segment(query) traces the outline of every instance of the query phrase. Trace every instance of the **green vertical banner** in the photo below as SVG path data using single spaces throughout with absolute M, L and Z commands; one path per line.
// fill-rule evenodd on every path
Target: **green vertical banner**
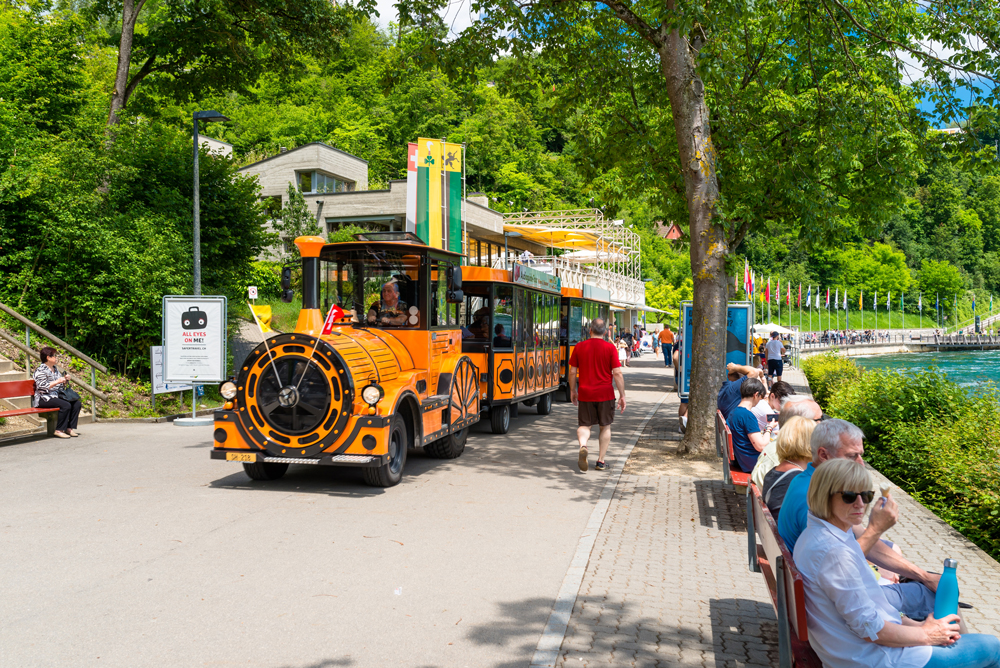
M 463 148 L 461 144 L 444 143 L 444 163 L 447 212 L 446 226 L 447 250 L 458 253 L 463 253 L 462 216 L 462 174 Z
M 416 158 L 416 199 L 415 218 L 416 222 L 415 229 L 416 234 L 426 245 L 429 241 L 429 213 L 428 209 L 429 195 L 429 167 L 422 162 L 419 143 Z

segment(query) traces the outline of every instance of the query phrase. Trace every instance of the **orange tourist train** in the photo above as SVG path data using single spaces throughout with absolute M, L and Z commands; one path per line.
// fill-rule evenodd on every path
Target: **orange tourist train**
M 269 335 L 244 361 L 234 380 L 224 385 L 225 410 L 216 411 L 213 458 L 241 462 L 250 478 L 268 480 L 282 477 L 290 464 L 361 466 L 366 483 L 387 488 L 400 482 L 409 449 L 419 447 L 435 458 L 456 458 L 463 452 L 470 426 L 488 415 L 493 433 L 506 433 L 519 403 L 534 407 L 542 416 L 550 412 L 554 393 L 565 385 L 565 361 L 590 318 L 607 314 L 607 305 L 581 299 L 580 290 L 562 297 L 558 278 L 519 264 L 509 271 L 461 264 L 462 255 L 428 246 L 407 232 L 368 232 L 347 243 L 329 244 L 319 236 L 295 239 L 302 257 L 302 306 L 295 332 Z M 334 314 L 324 329 L 323 310 Z

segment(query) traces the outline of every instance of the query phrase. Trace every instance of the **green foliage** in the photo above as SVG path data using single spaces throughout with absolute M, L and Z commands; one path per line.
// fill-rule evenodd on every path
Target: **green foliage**
M 921 290 L 927 297 L 927 301 L 932 304 L 931 299 L 932 294 L 943 302 L 943 308 L 946 313 L 951 313 L 953 300 L 962 290 L 964 283 L 963 279 L 958 269 L 946 261 L 922 260 L 918 281 Z
M 854 361 L 837 355 L 833 353 L 826 353 L 811 356 L 802 360 L 802 368 L 808 379 L 813 395 L 818 403 L 825 407 L 830 398 L 840 384 L 856 380 L 861 375 L 861 370 Z
M 277 249 L 279 254 L 287 251 L 291 256 L 291 260 L 297 262 L 300 258 L 298 247 L 294 244 L 294 240 L 301 236 L 315 236 L 322 235 L 322 230 L 319 226 L 314 215 L 310 211 L 302 194 L 294 183 L 288 183 L 286 202 L 283 207 L 281 218 L 272 221 L 272 226 L 277 233 Z
M 841 364 L 841 380 L 831 380 L 836 368 L 826 359 L 820 365 L 822 373 L 811 364 L 815 357 L 803 363 L 812 388 L 823 387 L 827 393 L 821 403 L 830 415 L 850 421 L 859 426 L 866 435 L 865 457 L 868 462 L 936 514 L 993 556 L 1000 556 L 1000 479 L 995 475 L 1000 465 L 1000 397 L 993 386 L 987 384 L 972 395 L 934 368 L 908 374 L 885 370 L 863 371 Z
M 264 261 L 256 261 L 251 264 L 248 279 L 248 285 L 253 285 L 257 287 L 259 298 L 263 300 L 276 300 L 280 298 L 281 294 L 281 281 L 280 277 L 281 263 Z
M 851 245 L 833 252 L 836 279 L 832 288 L 862 290 L 869 295 L 891 293 L 898 295 L 908 290 L 911 284 L 911 276 L 906 264 L 906 258 L 904 254 L 883 243 L 876 243 L 870 246 L 864 245 Z

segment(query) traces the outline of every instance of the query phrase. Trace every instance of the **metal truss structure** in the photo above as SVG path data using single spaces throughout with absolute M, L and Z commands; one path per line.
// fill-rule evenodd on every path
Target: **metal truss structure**
M 641 279 L 640 256 L 641 252 L 639 235 L 626 227 L 622 222 L 605 219 L 602 212 L 596 208 L 558 211 L 540 211 L 504 214 L 504 232 L 518 231 L 522 236 L 542 245 L 552 248 L 594 251 L 581 259 L 578 253 L 532 259 L 532 267 L 544 270 L 548 267 L 556 275 L 560 277 L 564 286 L 580 289 L 584 283 L 608 290 L 611 294 L 611 302 L 626 307 L 641 307 L 645 305 L 645 285 Z

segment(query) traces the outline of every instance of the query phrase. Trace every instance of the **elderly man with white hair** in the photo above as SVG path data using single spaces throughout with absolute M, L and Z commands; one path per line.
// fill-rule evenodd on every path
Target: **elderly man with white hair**
M 840 458 L 863 464 L 863 432 L 855 425 L 842 419 L 830 419 L 818 423 L 811 437 L 812 462 L 791 482 L 785 495 L 778 523 L 779 532 L 789 551 L 794 553 L 795 545 L 799 537 L 806 527 L 809 508 L 807 498 L 811 479 L 815 471 L 823 462 Z M 867 527 L 854 526 L 853 531 L 865 557 L 881 569 L 885 569 L 909 578 L 935 591 L 940 575 L 932 574 L 908 561 L 888 544 L 881 540 L 881 535 L 895 524 L 898 516 L 898 506 L 891 497 L 886 497 L 885 502 L 880 501 L 873 506 Z

